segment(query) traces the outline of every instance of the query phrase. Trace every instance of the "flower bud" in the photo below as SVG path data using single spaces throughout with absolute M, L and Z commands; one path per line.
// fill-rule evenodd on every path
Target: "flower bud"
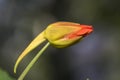
M 67 22 L 57 22 L 52 24 L 51 24 L 41 33 L 31 42 L 28 46 L 21 54 L 18 58 L 15 64 L 14 69 L 15 74 L 16 72 L 16 70 L 19 64 L 24 57 L 35 48 L 45 41 L 46 39 L 53 45 L 58 48 L 63 48 L 71 45 L 77 42 L 83 38 L 84 37 L 91 33 L 93 30 L 92 26 L 86 25 L 81 25 L 77 23 Z
M 45 38 L 52 44 L 56 47 L 59 48 L 63 48 L 71 45 L 79 41 L 80 40 L 84 37 L 91 33 L 93 30 L 92 26 L 86 25 L 81 25 L 77 23 L 67 22 L 57 22 L 55 23 L 54 23 L 50 25 L 45 29 L 44 34 Z

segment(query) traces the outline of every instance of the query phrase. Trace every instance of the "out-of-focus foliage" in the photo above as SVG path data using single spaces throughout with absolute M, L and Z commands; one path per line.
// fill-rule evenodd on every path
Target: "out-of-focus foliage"
M 12 78 L 12 76 L 11 78 L 7 72 L 1 69 L 0 70 L 0 80 L 16 80 Z
M 49 47 L 47 51 L 43 54 L 39 60 L 33 67 L 25 79 L 26 80 L 86 80 L 84 79 L 88 78 L 91 80 L 120 80 L 120 75 L 119 77 L 120 71 L 120 35 L 119 37 L 120 31 L 120 11 L 119 6 L 120 0 L 0 0 L 0 67 L 1 67 L 7 71 L 10 75 L 16 78 L 18 77 L 18 76 L 25 67 L 29 61 L 33 58 L 35 54 L 41 47 L 41 46 L 30 54 L 30 55 L 23 60 L 22 65 L 18 67 L 18 74 L 13 74 L 13 67 L 15 62 L 17 58 L 23 50 L 35 36 L 47 27 L 47 25 L 53 22 L 62 20 L 63 21 L 69 21 L 86 24 L 90 24 L 94 26 L 94 31 L 91 35 L 87 37 L 79 44 L 63 49 L 56 49 L 52 47 Z

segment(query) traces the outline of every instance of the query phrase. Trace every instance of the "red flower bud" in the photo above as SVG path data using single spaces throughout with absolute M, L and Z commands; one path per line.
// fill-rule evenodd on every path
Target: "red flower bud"
M 77 23 L 67 22 L 58 22 L 54 23 L 48 26 L 44 33 L 46 33 L 44 35 L 48 41 L 56 47 L 61 48 L 66 47 L 73 44 L 74 43 L 75 43 L 80 40 L 84 37 L 91 33 L 93 30 L 92 26 L 86 25 L 81 25 Z

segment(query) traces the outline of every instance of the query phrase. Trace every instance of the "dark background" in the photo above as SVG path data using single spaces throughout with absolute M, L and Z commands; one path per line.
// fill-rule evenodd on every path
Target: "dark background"
M 38 61 L 32 68 L 28 74 L 25 78 L 25 80 L 86 80 L 87 77 L 91 80 L 120 80 L 120 25 L 120 0 L 0 0 L 0 68 L 1 68 L 8 72 L 11 77 L 17 78 L 21 73 L 30 60 L 34 57 L 37 52 L 42 46 L 41 46 L 26 57 L 23 60 L 20 64 L 17 74 L 13 74 L 13 67 L 17 58 L 20 54 L 30 42 L 33 39 L 43 30 L 50 24 L 57 21 L 65 21 L 76 22 L 82 24 L 86 24 L 93 25 L 94 27 L 94 32 L 79 43 L 73 46 L 66 48 L 62 49 L 58 49 L 51 46 L 48 48 L 46 52 L 42 55 Z

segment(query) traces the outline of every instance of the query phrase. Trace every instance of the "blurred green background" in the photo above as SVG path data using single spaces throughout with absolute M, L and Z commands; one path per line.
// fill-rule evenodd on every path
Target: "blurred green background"
M 34 57 L 37 52 L 44 44 L 35 50 L 30 54 L 21 62 L 19 67 L 18 68 L 17 74 L 13 74 L 13 67 L 17 58 L 24 49 L 31 41 L 36 36 L 50 24 L 57 21 L 66 21 L 77 22 L 77 23 L 93 25 L 94 27 L 94 32 L 79 43 L 73 46 L 67 48 L 61 49 L 57 49 L 51 46 L 46 51 L 32 68 L 24 80 L 86 80 L 86 78 L 90 78 L 90 80 L 120 80 L 120 4 L 120 0 L 0 0 L 0 67 L 1 69 L 6 71 L 12 78 L 17 79 L 18 77 L 32 58 Z M 2 73 L 1 71 L 0 76 L 1 77 L 2 77 Z

